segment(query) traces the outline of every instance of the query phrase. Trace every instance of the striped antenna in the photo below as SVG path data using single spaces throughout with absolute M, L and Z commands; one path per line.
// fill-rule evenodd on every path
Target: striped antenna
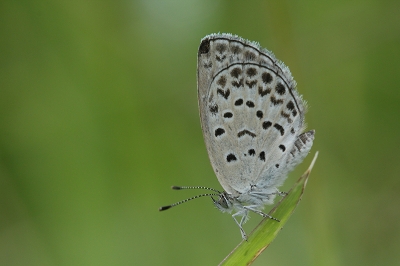
M 215 189 L 211 188 L 198 186 L 194 187 L 176 186 L 172 186 L 171 188 L 175 190 L 192 189 L 199 189 L 210 190 L 218 193 L 219 194 L 213 193 L 202 194 L 183 200 L 170 205 L 163 206 L 159 208 L 159 211 L 163 211 L 171 208 L 172 207 L 176 206 L 189 201 L 195 199 L 206 196 L 210 196 L 213 200 L 212 196 L 218 196 L 222 193 L 221 192 Z
M 184 186 L 172 186 L 171 188 L 175 190 L 192 189 L 199 189 L 210 190 L 216 192 L 220 194 L 221 192 L 215 189 L 201 186 L 194 186 L 190 187 Z

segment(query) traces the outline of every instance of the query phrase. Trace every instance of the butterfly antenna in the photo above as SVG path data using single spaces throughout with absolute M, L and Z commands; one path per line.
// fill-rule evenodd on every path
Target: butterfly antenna
M 159 211 L 163 211 L 175 206 L 176 206 L 189 201 L 195 199 L 206 196 L 210 196 L 212 199 L 212 196 L 217 196 L 220 194 L 210 193 L 206 193 L 208 194 L 203 194 L 192 197 L 175 203 L 170 205 L 160 207 L 159 210 Z M 214 189 L 209 189 L 212 190 Z
M 220 194 L 221 192 L 215 189 L 201 186 L 190 186 L 192 187 L 184 186 L 172 186 L 171 188 L 175 190 L 192 189 L 199 189 L 210 190 L 216 192 Z

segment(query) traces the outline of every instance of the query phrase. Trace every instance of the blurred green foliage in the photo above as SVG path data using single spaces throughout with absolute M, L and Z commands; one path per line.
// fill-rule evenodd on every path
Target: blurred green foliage
M 201 185 L 220 188 L 208 160 L 198 117 L 196 87 L 196 54 L 201 37 L 214 32 L 230 32 L 260 43 L 288 65 L 298 84 L 299 91 L 309 103 L 308 128 L 316 130 L 316 138 L 312 153 L 319 150 L 320 154 L 301 204 L 278 237 L 253 265 L 398 265 L 400 240 L 400 154 L 399 90 L 400 78 L 400 1 L 361 0 L 351 1 L 154 1 L 18 1 L 4 0 L 0 5 L 0 265 L 216 265 L 242 240 L 237 226 L 229 215 L 220 214 L 207 199 L 199 199 L 161 214 L 157 207 L 194 195 L 189 192 L 170 191 L 170 185 Z M 289 188 L 306 169 L 312 159 L 310 155 L 290 176 L 282 190 Z M 250 231 L 261 219 L 254 215 L 244 229 Z

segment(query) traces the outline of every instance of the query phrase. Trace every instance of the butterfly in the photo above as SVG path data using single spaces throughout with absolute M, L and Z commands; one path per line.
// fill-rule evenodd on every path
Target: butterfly
M 203 187 L 185 187 L 173 186 L 172 189 L 204 189 L 213 191 L 213 193 L 202 194 L 158 209 L 161 211 L 199 197 L 210 196 L 214 204 L 220 211 L 230 213 L 239 227 L 243 240 L 248 238 L 242 226 L 248 219 L 251 212 L 279 221 L 262 211 L 265 205 L 271 205 L 278 194 L 284 197 L 285 193 L 278 190 L 285 180 L 289 172 L 302 162 L 309 152 L 313 144 L 315 130 L 304 132 L 305 122 L 306 103 L 296 89 L 296 84 L 288 67 L 270 52 L 256 43 L 231 34 L 211 34 L 202 39 L 198 50 L 197 75 L 198 100 L 203 134 L 211 165 L 224 191 Z

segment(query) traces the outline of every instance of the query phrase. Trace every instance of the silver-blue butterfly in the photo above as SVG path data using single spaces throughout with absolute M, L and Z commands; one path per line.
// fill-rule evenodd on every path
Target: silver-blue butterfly
M 284 195 L 278 189 L 283 183 L 289 172 L 302 162 L 312 147 L 315 131 L 301 132 L 305 129 L 304 118 L 307 105 L 296 89 L 296 84 L 288 68 L 269 51 L 263 48 L 258 44 L 230 34 L 211 34 L 202 39 L 198 52 L 197 76 L 199 109 L 203 134 L 211 164 L 224 192 L 205 187 L 173 187 L 173 189 L 205 189 L 217 192 L 200 195 L 160 208 L 161 211 L 199 197 L 210 196 L 217 208 L 223 212 L 234 212 L 232 216 L 239 227 L 243 239 L 248 239 L 242 226 L 248 219 L 250 211 L 278 221 L 262 211 L 265 205 L 272 204 L 276 195 Z M 237 217 L 242 217 L 238 222 Z

